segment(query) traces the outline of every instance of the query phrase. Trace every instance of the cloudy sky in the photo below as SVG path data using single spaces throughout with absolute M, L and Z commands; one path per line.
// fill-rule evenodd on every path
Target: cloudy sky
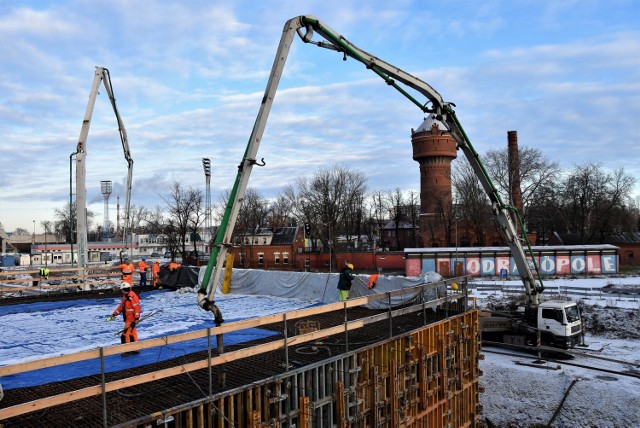
M 506 147 L 507 131 L 517 130 L 520 144 L 537 148 L 568 170 L 578 163 L 597 162 L 607 169 L 624 168 L 627 173 L 640 178 L 640 0 L 600 0 L 368 1 L 340 0 L 188 1 L 118 0 L 97 3 L 89 0 L 0 1 L 0 221 L 8 232 L 20 227 L 42 231 L 41 220 L 54 220 L 54 210 L 69 202 L 70 154 L 75 151 L 96 66 L 108 67 L 134 162 L 132 204 L 150 208 L 164 204 L 160 196 L 174 182 L 204 190 L 205 180 L 201 159 L 209 156 L 212 164 L 211 198 L 215 202 L 232 184 L 257 113 L 285 21 L 297 15 L 314 15 L 361 48 L 425 80 L 456 106 L 457 115 L 478 152 Z M 258 154 L 267 165 L 253 170 L 250 185 L 269 198 L 298 177 L 338 163 L 367 174 L 369 190 L 419 190 L 419 168 L 413 159 L 409 133 L 423 121 L 423 113 L 355 60 L 343 61 L 340 54 L 306 44 L 295 38 Z M 110 217 L 114 221 L 117 195 L 123 204 L 126 166 L 113 112 L 103 89 L 96 102 L 87 143 L 87 199 L 97 221 L 102 222 L 103 204 L 99 181 L 113 180 Z

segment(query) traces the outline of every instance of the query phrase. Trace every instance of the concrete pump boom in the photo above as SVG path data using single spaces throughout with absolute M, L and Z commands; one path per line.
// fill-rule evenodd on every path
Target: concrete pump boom
M 454 104 L 446 102 L 436 90 L 424 81 L 362 50 L 313 16 L 298 16 L 286 22 L 259 111 L 233 186 L 202 282 L 198 295 L 198 304 L 205 309 L 212 309 L 214 292 L 219 282 L 226 250 L 231 244 L 231 236 L 253 165 L 258 164 L 256 160 L 257 152 L 276 91 L 295 33 L 305 42 L 342 53 L 344 61 L 350 57 L 360 62 L 407 98 L 425 113 L 433 113 L 448 129 L 472 166 L 482 186 L 489 197 L 499 230 L 509 246 L 525 288 L 527 297 L 527 305 L 537 306 L 539 300 L 538 295 L 543 289 L 542 282 L 538 274 L 537 281 L 532 273 L 523 248 L 509 214 L 516 209 L 504 204 L 472 145 L 461 126 L 453 110 Z M 410 93 L 409 88 L 426 97 L 426 101 L 420 101 Z M 316 41 L 312 40 L 314 31 L 326 40 Z M 537 272 L 537 266 L 533 257 L 531 259 Z
M 96 67 L 95 74 L 77 146 L 76 161 L 76 205 L 77 227 L 78 261 L 78 266 L 84 268 L 88 267 L 88 259 L 86 203 L 86 187 L 85 183 L 86 177 L 86 143 L 94 107 L 100 85 L 102 82 L 112 106 L 117 121 L 119 133 L 128 169 L 125 193 L 125 221 L 123 233 L 123 240 L 125 247 L 125 252 L 128 245 L 127 235 L 129 223 L 133 162 L 130 152 L 126 131 L 116 105 L 114 94 L 108 69 L 101 67 Z

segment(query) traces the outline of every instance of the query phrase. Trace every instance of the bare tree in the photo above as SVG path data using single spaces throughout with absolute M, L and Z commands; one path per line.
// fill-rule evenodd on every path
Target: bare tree
M 190 188 L 184 189 L 179 183 L 174 182 L 169 193 L 159 196 L 166 202 L 168 209 L 168 216 L 165 229 L 165 232 L 169 241 L 177 241 L 178 246 L 184 258 L 187 253 L 186 249 L 187 235 L 199 226 L 198 219 L 203 218 L 202 213 L 202 202 L 203 196 L 201 191 Z M 172 260 L 176 254 L 172 252 Z
M 411 238 L 410 245 L 415 248 L 417 247 L 421 247 L 423 244 L 422 240 L 418 233 L 419 231 L 419 225 L 420 203 L 419 195 L 413 191 L 409 191 L 407 198 L 408 210 L 407 216 L 411 227 Z
M 374 235 L 381 237 L 381 232 L 387 221 L 390 212 L 389 201 L 381 191 L 371 194 L 371 203 L 369 204 L 370 220 L 369 220 L 372 225 L 371 238 L 373 239 Z M 380 242 L 380 247 L 387 247 L 391 244 L 387 242 Z
M 245 236 L 252 234 L 260 227 L 266 227 L 268 223 L 269 201 L 259 192 L 254 188 L 249 187 L 246 190 L 238 212 L 231 240 L 236 243 L 242 243 Z M 218 204 L 218 209 L 224 211 L 230 195 L 230 190 L 227 190 L 220 198 Z
M 283 193 L 282 193 L 277 196 L 275 200 L 270 203 L 268 207 L 268 220 L 271 227 L 277 228 L 291 226 L 295 226 L 296 224 L 300 224 L 291 214 L 292 209 L 289 201 Z
M 602 169 L 601 165 L 594 163 L 575 166 L 568 176 L 563 187 L 563 197 L 564 205 L 562 209 L 569 230 L 577 234 L 581 243 L 603 242 L 606 237 L 620 230 L 623 221 L 618 214 L 624 211 L 623 207 L 628 206 L 631 201 L 631 191 L 635 183 L 635 178 L 625 174 L 622 168 L 609 173 Z
M 76 204 L 74 201 L 70 206 L 68 202 L 64 207 L 55 209 L 54 212 L 55 216 L 55 220 L 53 224 L 53 228 L 56 234 L 65 237 L 68 243 L 76 243 L 75 236 L 77 228 L 77 209 Z M 87 228 L 90 228 L 95 215 L 92 211 L 86 210 Z
M 396 187 L 396 191 L 390 192 L 387 196 L 390 202 L 391 211 L 390 216 L 394 222 L 395 234 L 394 232 L 395 241 L 393 246 L 391 247 L 397 250 L 401 248 L 400 237 L 401 236 L 400 231 L 402 224 L 404 220 L 403 209 L 405 203 L 403 195 L 400 189 Z
M 32 234 L 27 230 L 23 228 L 17 227 L 13 233 L 13 234 L 19 236 L 28 236 Z
M 537 244 L 546 244 L 555 231 L 568 232 L 567 223 L 564 214 L 562 197 L 562 193 L 557 183 L 552 186 L 544 185 L 539 188 L 534 195 L 527 213 L 527 222 L 529 230 L 537 232 Z
M 149 218 L 151 214 L 151 212 L 143 206 L 132 205 L 129 210 L 130 216 L 130 220 L 129 231 L 132 233 L 138 233 L 138 234 L 147 232 L 146 225 Z
M 523 146 L 519 146 L 518 150 L 521 192 L 523 204 L 523 210 L 520 214 L 524 222 L 527 222 L 529 210 L 536 198 L 536 194 L 540 189 L 549 187 L 559 181 L 560 169 L 558 162 L 552 161 L 544 155 L 540 149 Z M 498 190 L 503 201 L 508 202 L 512 205 L 510 187 L 513 177 L 509 177 L 511 173 L 509 165 L 508 149 L 489 150 L 483 158 L 488 173 Z
M 485 192 L 481 187 L 475 172 L 469 163 L 465 161 L 457 163 L 452 175 L 452 183 L 455 190 L 455 210 L 449 219 L 455 222 L 455 235 L 454 240 L 462 246 L 475 245 L 482 246 L 486 244 L 484 233 L 488 228 L 486 226 L 494 224 L 494 220 L 488 198 Z
M 148 215 L 146 219 L 146 232 L 152 234 L 160 234 L 164 233 L 166 223 L 165 214 L 160 206 L 156 206 L 153 210 L 148 211 Z
M 297 188 L 290 186 L 284 190 L 284 194 L 291 204 L 293 216 L 310 224 L 313 236 L 321 241 L 324 247 L 330 249 L 332 256 L 332 264 L 335 265 L 337 238 L 340 234 L 347 234 L 347 227 L 354 227 L 347 217 L 361 208 L 366 190 L 366 177 L 363 172 L 356 170 L 351 170 L 343 166 L 336 165 L 329 169 L 325 168 L 321 169 L 310 178 L 300 177 L 297 182 Z M 356 233 L 352 228 L 348 233 L 352 235 Z

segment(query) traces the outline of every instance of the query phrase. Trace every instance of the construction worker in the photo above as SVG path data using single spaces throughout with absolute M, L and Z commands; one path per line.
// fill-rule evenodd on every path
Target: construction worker
M 138 295 L 132 291 L 132 287 L 130 283 L 124 281 L 120 283 L 120 287 L 122 298 L 120 305 L 115 309 L 112 315 L 107 318 L 107 321 L 113 321 L 118 314 L 123 314 L 124 323 L 124 327 L 121 333 L 121 344 L 139 341 L 136 326 L 137 321 L 140 319 L 140 303 Z M 135 351 L 133 352 L 137 353 L 140 351 Z
M 40 277 L 44 279 L 44 280 L 48 280 L 50 272 L 49 268 L 45 267 L 41 267 L 39 270 Z
M 352 281 L 355 277 L 353 274 L 354 265 L 348 262 L 345 267 L 341 270 L 337 287 L 339 291 L 340 295 L 340 301 L 348 300 L 349 296 L 349 292 L 352 285 Z
M 377 284 L 378 279 L 381 275 L 380 270 L 382 269 L 377 269 L 379 270 L 375 273 L 371 275 L 370 275 L 368 283 L 368 289 L 374 289 Z
M 146 277 L 149 266 L 146 262 L 146 257 L 143 256 L 140 262 L 138 262 L 138 268 L 140 276 L 139 286 L 141 287 L 147 285 L 147 277 Z
M 152 269 L 153 277 L 153 284 L 154 288 L 158 286 L 159 282 L 159 278 L 160 266 L 159 260 L 156 260 L 154 264 Z
M 121 279 L 126 282 L 132 285 L 132 275 L 135 270 L 135 266 L 131 263 L 127 257 L 125 257 L 122 262 L 119 266 L 119 268 L 121 272 Z
M 181 267 L 181 264 L 173 261 L 171 261 L 168 266 L 169 271 L 172 272 L 173 272 L 177 270 Z

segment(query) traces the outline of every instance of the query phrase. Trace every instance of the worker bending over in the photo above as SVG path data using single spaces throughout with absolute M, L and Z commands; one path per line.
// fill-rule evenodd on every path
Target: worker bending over
M 377 284 L 379 277 L 381 276 L 380 269 L 377 269 L 379 270 L 375 273 L 371 275 L 370 275 L 368 283 L 368 289 L 374 289 Z

